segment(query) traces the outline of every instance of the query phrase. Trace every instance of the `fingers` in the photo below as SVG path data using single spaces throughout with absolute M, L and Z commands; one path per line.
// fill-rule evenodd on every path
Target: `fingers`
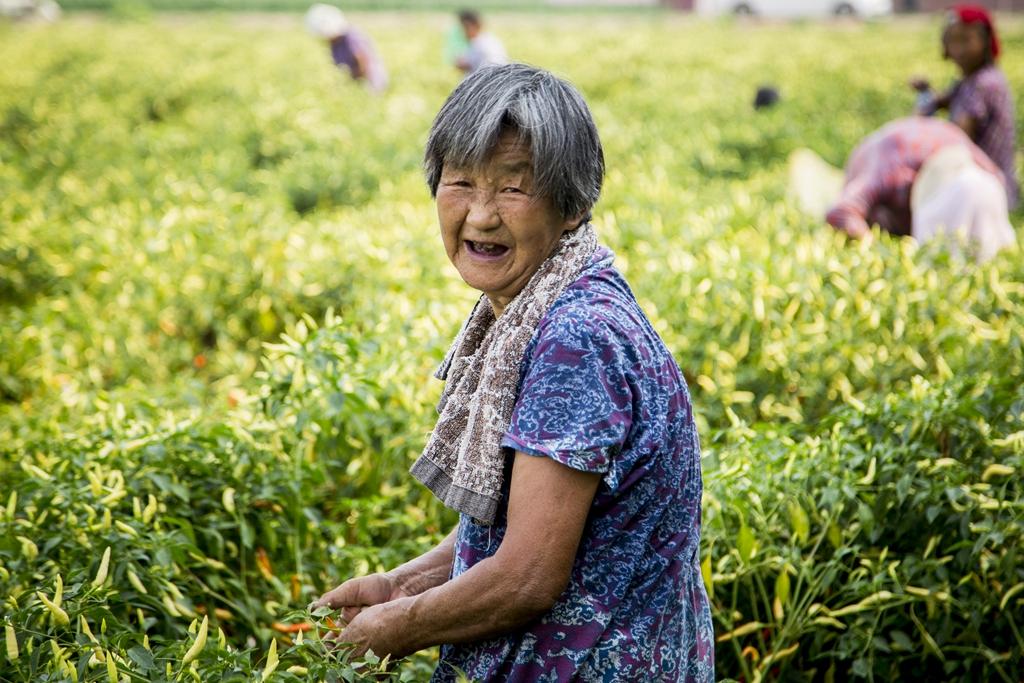
M 908 83 L 912 89 L 919 91 L 924 91 L 929 89 L 929 82 L 927 79 L 920 77 L 914 77 L 909 79 Z
M 311 607 L 314 609 L 325 606 L 333 609 L 356 608 L 372 605 L 387 601 L 390 590 L 387 580 L 380 575 L 372 575 L 349 580 L 328 592 L 312 603 Z M 345 616 L 346 622 L 349 617 Z
M 364 604 L 361 594 L 365 592 L 361 588 L 365 582 L 363 578 L 351 579 L 341 584 L 332 590 L 326 593 L 313 603 L 313 609 L 326 606 L 335 609 L 340 609 L 349 606 L 356 606 Z
M 322 638 L 323 641 L 330 650 L 338 649 L 345 641 L 340 638 L 341 631 L 332 631 Z
M 341 631 L 336 631 L 332 632 L 323 638 L 323 642 L 329 650 L 334 651 L 341 649 L 350 649 L 352 657 L 359 657 L 366 653 L 369 646 L 365 643 L 358 642 L 358 637 L 351 633 L 351 630 L 347 628 Z

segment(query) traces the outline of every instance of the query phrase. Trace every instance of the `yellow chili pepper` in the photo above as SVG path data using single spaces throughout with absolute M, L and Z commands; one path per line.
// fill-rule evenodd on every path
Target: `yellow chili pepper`
M 29 538 L 22 536 L 16 536 L 21 546 L 21 551 L 23 556 L 30 561 L 34 560 L 38 555 L 38 546 Z
M 65 626 L 69 625 L 70 621 L 68 614 L 60 607 L 53 602 L 41 592 L 37 592 L 36 595 L 44 605 L 50 612 L 54 620 L 58 625 Z
M 148 594 L 148 591 L 137 575 L 133 572 L 131 568 L 128 568 L 126 572 L 129 583 L 140 593 L 144 594 Z
M 82 631 L 89 639 L 91 641 L 98 644 L 98 641 L 91 630 L 86 619 L 84 615 L 80 615 L 80 626 Z
M 262 673 L 262 680 L 266 681 L 276 669 L 279 663 L 277 652 L 277 643 L 276 639 L 272 639 L 268 652 L 267 661 Z
M 208 634 L 208 616 L 205 614 L 195 641 L 185 654 L 182 661 L 183 666 L 187 665 L 193 661 L 197 657 L 204 647 L 206 643 Z
M 20 655 L 17 640 L 16 633 L 12 625 L 5 625 L 5 635 L 7 656 L 9 661 L 13 662 L 17 661 Z
M 234 514 L 236 509 L 235 504 L 235 490 L 230 487 L 224 489 L 222 496 L 222 503 L 225 510 L 230 514 Z
M 95 587 L 101 587 L 106 580 L 108 575 L 111 550 L 110 545 L 104 551 L 98 571 L 91 585 Z
M 157 500 L 153 494 L 149 494 L 147 504 L 142 513 L 142 519 L 143 523 L 147 524 L 151 521 L 157 510 L 158 505 Z

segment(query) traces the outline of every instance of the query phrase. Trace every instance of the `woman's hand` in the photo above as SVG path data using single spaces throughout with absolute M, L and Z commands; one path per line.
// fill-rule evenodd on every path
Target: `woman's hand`
M 390 656 L 394 660 L 413 653 L 419 648 L 410 642 L 407 629 L 402 628 L 408 600 L 393 600 L 364 608 L 355 616 L 341 632 L 331 639 L 336 643 L 352 644 L 353 648 L 353 656 L 360 657 L 370 650 L 379 657 Z
M 402 598 L 363 609 L 335 640 L 353 643 L 356 653 L 371 649 L 377 654 L 397 657 L 440 643 L 464 643 L 494 637 L 520 628 L 543 616 L 559 599 L 570 580 L 575 557 L 602 474 L 575 470 L 549 458 L 517 452 L 513 462 L 506 531 L 497 551 L 457 577 L 422 591 L 414 591 L 415 597 Z M 455 535 L 451 534 L 438 550 L 437 558 L 450 565 Z M 440 568 L 440 561 L 428 563 Z
M 353 648 L 353 656 L 360 657 L 370 650 L 380 657 L 390 655 L 394 658 L 405 656 L 413 651 L 403 644 L 400 634 L 400 621 L 392 621 L 403 610 L 394 608 L 399 604 L 394 601 L 410 597 L 391 573 L 379 573 L 348 580 L 322 596 L 309 607 L 315 609 L 326 606 L 340 611 L 345 628 L 328 636 L 326 640 L 332 645 L 351 644 Z
M 931 88 L 928 79 L 920 76 L 911 77 L 908 82 L 909 86 L 914 90 L 918 92 L 928 92 Z
M 380 573 L 348 580 L 322 596 L 311 605 L 311 610 L 326 606 L 341 611 L 343 622 L 350 623 L 366 608 L 410 596 L 390 573 Z
M 449 576 L 453 560 L 456 532 L 452 531 L 435 548 L 391 571 L 348 580 L 319 598 L 310 605 L 310 609 L 325 607 L 340 610 L 345 627 L 341 632 L 330 635 L 325 639 L 334 644 L 349 643 L 354 646 L 354 655 L 360 656 L 370 649 L 380 656 L 402 657 L 418 649 L 418 645 L 412 642 L 405 614 L 411 602 L 409 598 L 444 583 Z
M 379 656 L 391 655 L 395 659 L 415 651 L 405 641 L 401 634 L 401 615 L 404 610 L 400 600 L 411 596 L 390 573 L 379 573 L 348 580 L 324 595 L 311 605 L 312 610 L 324 606 L 340 610 L 345 627 L 342 631 L 331 634 L 325 639 L 332 645 L 349 644 L 353 646 L 353 656 L 360 657 L 370 650 Z

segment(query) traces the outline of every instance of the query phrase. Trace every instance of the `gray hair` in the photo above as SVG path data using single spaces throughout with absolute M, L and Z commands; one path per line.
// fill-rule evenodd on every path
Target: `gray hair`
M 583 98 L 572 85 L 544 70 L 523 64 L 506 64 L 484 67 L 470 74 L 449 96 L 433 122 L 426 147 L 424 162 L 426 177 L 432 196 L 436 194 L 444 164 L 477 167 L 485 164 L 503 132 L 514 131 L 531 150 L 535 192 L 539 196 L 550 197 L 563 219 L 583 214 L 586 221 L 600 194 L 605 169 L 603 152 L 595 123 Z

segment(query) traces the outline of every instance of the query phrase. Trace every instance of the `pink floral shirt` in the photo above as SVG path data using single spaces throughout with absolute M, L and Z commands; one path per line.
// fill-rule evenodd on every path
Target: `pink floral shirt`
M 866 137 L 851 154 L 846 166 L 846 179 L 841 197 L 828 213 L 826 219 L 832 226 L 856 235 L 866 232 L 871 225 L 877 224 L 884 230 L 897 235 L 909 235 L 911 231 L 910 195 L 912 185 L 924 161 L 934 153 L 949 145 L 963 145 L 968 147 L 976 163 L 1003 180 L 1002 173 L 983 151 L 956 125 L 940 119 L 917 116 L 893 121 Z

